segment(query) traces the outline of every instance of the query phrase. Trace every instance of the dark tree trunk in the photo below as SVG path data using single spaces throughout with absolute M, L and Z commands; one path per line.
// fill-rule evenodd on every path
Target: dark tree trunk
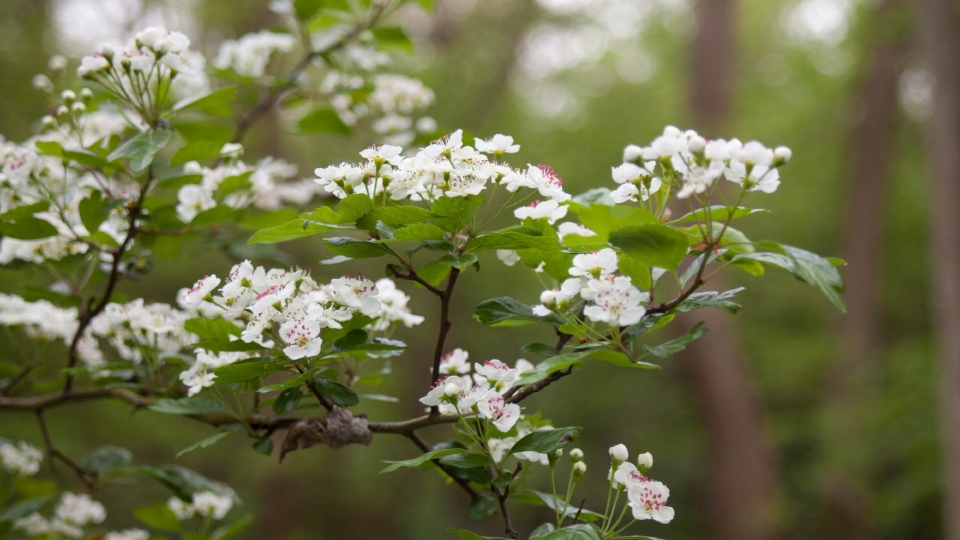
M 777 495 L 779 481 L 776 463 L 766 435 L 763 408 L 750 382 L 750 373 L 735 338 L 736 331 L 728 314 L 715 310 L 697 311 L 697 320 L 704 320 L 710 331 L 707 336 L 687 348 L 682 359 L 681 368 L 706 430 L 708 449 L 705 509 L 709 538 L 716 540 L 766 540 L 775 537 L 772 514 Z M 718 136 L 730 113 L 734 82 L 736 45 L 735 0 L 699 0 L 696 9 L 698 32 L 693 44 L 690 106 L 696 129 L 708 137 Z M 714 278 L 710 284 L 723 286 Z
M 931 179 L 930 190 L 930 241 L 933 314 L 941 363 L 941 394 L 942 450 L 944 467 L 943 484 L 944 540 L 960 540 L 960 427 L 960 21 L 955 0 L 924 0 L 920 3 L 922 30 L 928 65 L 935 79 L 934 93 L 935 99 L 934 111 L 928 123 L 928 160 Z
M 857 123 L 851 136 L 852 169 L 848 195 L 848 209 L 844 255 L 848 264 L 845 274 L 848 314 L 840 319 L 841 356 L 836 363 L 829 389 L 830 441 L 856 436 L 861 399 L 857 381 L 864 371 L 874 366 L 878 347 L 879 307 L 878 302 L 883 226 L 884 204 L 898 117 L 898 85 L 903 48 L 899 36 L 889 37 L 881 36 L 870 53 L 858 100 Z M 865 540 L 876 537 L 875 518 L 870 510 L 869 497 L 862 487 L 841 469 L 830 472 L 827 498 L 828 516 L 824 523 L 828 536 L 847 540 Z M 875 9 L 874 26 L 883 30 L 898 8 L 899 1 L 887 1 Z

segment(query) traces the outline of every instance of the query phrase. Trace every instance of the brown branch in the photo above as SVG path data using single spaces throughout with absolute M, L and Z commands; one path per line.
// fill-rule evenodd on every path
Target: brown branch
M 504 521 L 505 527 L 505 533 L 512 539 L 517 539 L 519 536 L 518 532 L 514 529 L 506 503 L 506 500 L 509 494 L 509 486 L 506 491 L 502 491 L 498 486 L 491 484 L 491 491 L 496 495 Z
M 264 115 L 288 92 L 296 87 L 298 79 L 314 59 L 318 57 L 324 57 L 342 48 L 350 42 L 356 39 L 365 31 L 374 25 L 383 14 L 390 2 L 389 0 L 381 0 L 374 3 L 368 16 L 359 22 L 338 40 L 320 50 L 310 50 L 287 75 L 283 83 L 271 89 L 254 107 L 246 117 L 241 118 L 230 142 L 240 143 L 252 125 Z M 304 44 L 309 47 L 309 43 Z
M 72 469 L 78 478 L 89 490 L 93 490 L 96 486 L 98 482 L 98 476 L 97 472 L 82 466 L 55 447 L 49 434 L 43 414 L 43 410 L 37 410 L 36 413 L 41 432 L 51 461 L 51 467 L 56 471 L 53 459 L 58 459 Z
M 413 281 L 419 284 L 435 295 L 442 297 L 444 292 L 427 282 L 416 273 L 412 268 L 408 266 L 408 274 L 401 274 L 395 271 L 394 272 L 394 277 L 405 280 Z
M 577 524 L 585 504 L 585 498 L 582 498 L 572 524 L 575 525 Z
M 440 296 L 441 302 L 441 309 L 439 333 L 434 355 L 433 367 L 432 372 L 431 387 L 437 382 L 440 376 L 440 364 L 443 356 L 445 340 L 452 324 L 449 319 L 449 314 L 451 295 L 460 271 L 456 268 L 452 268 L 448 280 L 446 288 Z
M 510 389 L 504 396 L 508 403 L 517 403 L 529 396 L 540 391 L 561 378 L 571 374 L 573 367 L 566 370 L 552 373 L 542 380 L 522 387 L 515 387 Z M 573 336 L 557 330 L 558 338 L 558 342 L 555 347 L 556 352 L 560 352 Z
M 470 496 L 472 500 L 479 496 L 476 490 L 470 485 L 469 481 L 455 476 L 446 468 L 442 465 L 438 459 L 430 460 L 455 482 Z M 411 431 L 405 435 L 421 450 L 425 453 L 427 453 L 431 451 L 426 442 L 415 433 Z

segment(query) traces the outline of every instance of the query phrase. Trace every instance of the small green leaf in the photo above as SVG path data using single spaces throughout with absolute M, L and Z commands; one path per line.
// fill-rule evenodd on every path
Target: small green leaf
M 253 523 L 254 519 L 253 514 L 246 514 L 243 517 L 231 524 L 222 526 L 215 530 L 212 535 L 211 540 L 226 540 L 235 536 L 241 532 L 251 524 Z
M 216 368 L 214 371 L 216 383 L 241 383 L 253 381 L 271 372 L 284 369 L 276 364 L 271 364 L 272 359 L 268 358 L 251 358 Z
M 128 465 L 132 460 L 132 454 L 126 449 L 110 445 L 107 445 L 91 452 L 82 458 L 81 463 L 86 467 L 95 471 L 100 474 L 119 466 Z
M 212 435 L 185 448 L 174 456 L 178 458 L 184 454 L 200 448 L 205 448 L 211 446 L 231 434 L 236 432 L 234 431 L 222 431 Z
M 600 204 L 593 204 L 589 206 L 574 203 L 569 205 L 570 210 L 577 215 L 582 224 L 596 233 L 600 241 L 606 239 L 610 233 L 627 227 L 647 224 L 652 225 L 659 224 L 659 220 L 652 214 L 644 209 L 639 207 L 619 205 L 611 206 Z
M 248 245 L 257 244 L 270 244 L 284 242 L 310 236 L 331 230 L 334 228 L 307 221 L 298 218 L 284 224 L 263 229 L 258 231 L 250 237 L 247 243 Z
M 254 342 L 248 343 L 241 340 L 230 341 L 218 340 L 205 340 L 190 346 L 195 349 L 202 349 L 213 352 L 244 352 L 265 350 L 265 347 Z
M 424 223 L 415 223 L 403 227 L 394 231 L 394 239 L 397 241 L 419 241 L 442 240 L 444 237 L 444 231 L 435 225 Z
M 703 337 L 709 331 L 705 328 L 701 328 L 704 322 L 699 322 L 689 331 L 679 338 L 669 341 L 654 347 L 644 345 L 645 350 L 657 358 L 661 359 L 665 359 L 685 349 L 687 345 Z
M 514 385 L 525 385 L 542 380 L 552 373 L 566 369 L 570 367 L 578 367 L 582 365 L 582 360 L 590 354 L 589 352 L 576 352 L 578 353 L 558 354 L 546 359 L 539 364 L 532 370 L 524 372 Z
M 157 399 L 148 409 L 162 413 L 180 415 L 187 415 L 209 413 L 218 413 L 224 411 L 223 405 L 215 399 L 207 397 L 196 396 L 194 397 L 178 399 L 164 398 Z
M 686 255 L 688 245 L 687 236 L 681 232 L 667 226 L 656 224 L 647 224 L 627 227 L 610 233 L 609 242 L 620 249 L 640 264 L 662 268 L 673 272 Z
M 0 524 L 11 523 L 16 520 L 27 516 L 37 511 L 53 497 L 52 495 L 29 500 L 12 506 L 6 509 L 0 516 Z
M 15 221 L 23 218 L 32 216 L 36 213 L 46 211 L 50 205 L 50 201 L 42 201 L 34 204 L 19 206 L 0 214 L 0 220 L 4 220 Z
M 14 222 L 0 222 L 0 236 L 24 240 L 36 240 L 58 235 L 58 231 L 53 225 L 46 221 L 35 217 L 23 217 Z
M 459 448 L 450 448 L 428 452 L 416 458 L 402 461 L 384 461 L 391 464 L 379 472 L 381 474 L 394 471 L 402 467 L 418 467 L 431 460 L 466 452 L 466 450 Z
M 173 107 L 173 112 L 178 112 L 186 110 L 197 110 L 218 116 L 229 116 L 232 110 L 230 104 L 237 99 L 237 86 L 230 86 L 216 90 L 205 95 L 180 102 Z
M 389 254 L 389 250 L 384 246 L 372 241 L 365 241 L 349 237 L 334 237 L 324 240 L 325 247 L 335 254 L 352 258 L 350 259 L 373 258 Z
M 556 324 L 561 324 L 563 321 L 553 314 L 542 317 L 533 314 L 531 307 L 509 297 L 501 297 L 484 301 L 479 304 L 474 315 L 477 320 L 483 324 L 491 326 L 519 326 L 537 322 Z
M 359 402 L 359 397 L 351 389 L 340 383 L 325 379 L 318 379 L 315 383 L 318 391 L 325 396 L 338 405 L 345 408 L 355 405 Z
M 492 459 L 488 455 L 478 452 L 467 452 L 444 457 L 440 461 L 442 465 L 459 468 L 468 468 L 494 466 Z
M 91 235 L 97 231 L 101 223 L 107 219 L 108 215 L 108 211 L 104 211 L 105 203 L 102 193 L 98 191 L 94 191 L 80 202 L 78 208 L 81 220 L 84 226 Z
M 681 313 L 704 307 L 715 307 L 726 310 L 731 313 L 737 313 L 742 306 L 728 300 L 745 288 L 740 287 L 720 293 L 714 291 L 700 292 L 692 294 L 672 310 Z
M 274 443 L 270 437 L 265 437 L 258 440 L 251 446 L 256 452 L 267 456 L 271 455 L 274 448 Z
M 575 427 L 567 427 L 550 430 L 536 431 L 525 436 L 518 441 L 511 449 L 508 456 L 518 453 L 531 451 L 541 453 L 549 453 L 565 446 L 574 440 L 579 436 L 581 428 Z
M 576 524 L 559 529 L 542 537 L 542 540 L 601 540 L 596 531 L 592 526 L 585 524 Z
M 709 207 L 709 216 L 713 222 L 724 222 L 729 219 L 737 219 L 757 213 L 762 213 L 769 212 L 769 210 L 744 207 L 729 207 L 718 205 Z M 682 223 L 698 221 L 705 222 L 708 214 L 707 208 L 700 208 L 683 216 L 671 223 Z
M 494 514 L 498 508 L 498 503 L 492 496 L 485 494 L 480 494 L 471 501 L 468 507 L 468 514 L 471 519 L 478 520 L 486 518 Z
M 425 209 L 414 206 L 387 206 L 373 209 L 371 213 L 375 220 L 395 225 L 400 225 L 404 226 L 416 223 L 423 223 L 438 216 Z
M 143 171 L 153 160 L 156 154 L 177 139 L 176 133 L 172 131 L 149 130 L 134 137 L 116 149 L 107 157 L 107 161 L 114 161 L 125 158 L 130 158 L 130 168 L 135 172 Z
M 234 324 L 224 319 L 205 319 L 195 318 L 184 321 L 184 329 L 189 332 L 193 333 L 203 339 L 218 340 L 228 341 L 230 336 L 241 336 L 242 329 L 238 327 Z
M 159 502 L 149 506 L 136 507 L 133 511 L 134 516 L 140 521 L 149 527 L 164 532 L 177 532 L 181 530 L 181 522 L 169 507 L 164 502 Z
M 371 31 L 381 48 L 400 49 L 409 52 L 413 52 L 413 43 L 401 27 L 381 27 L 379 28 L 373 28 Z
M 304 393 L 298 387 L 286 389 L 278 395 L 272 405 L 274 412 L 279 415 L 284 415 L 289 413 L 295 409 L 299 403 Z

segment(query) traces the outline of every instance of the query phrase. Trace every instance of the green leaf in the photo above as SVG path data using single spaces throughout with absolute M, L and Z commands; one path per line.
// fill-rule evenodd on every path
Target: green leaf
M 107 157 L 107 161 L 114 161 L 125 158 L 130 158 L 130 168 L 135 172 L 143 171 L 151 164 L 156 154 L 177 139 L 176 133 L 172 131 L 149 130 L 134 137 L 116 149 Z
M 24 240 L 36 240 L 58 235 L 57 229 L 53 225 L 46 221 L 35 217 L 23 217 L 14 222 L 0 222 L 0 236 Z
M 308 113 L 298 121 L 299 132 L 305 134 L 316 134 L 320 133 L 344 136 L 350 135 L 352 129 L 346 124 L 345 124 L 334 109 L 327 107 L 320 107 Z
M 190 221 L 190 225 L 196 227 L 201 227 L 213 225 L 234 220 L 238 214 L 238 210 L 232 208 L 226 205 L 219 205 L 200 212 Z
M 381 48 L 400 49 L 409 52 L 413 52 L 413 44 L 402 28 L 398 27 L 383 27 L 379 28 L 373 28 L 371 31 Z
M 131 452 L 123 448 L 107 445 L 91 452 L 82 458 L 81 463 L 86 467 L 95 471 L 100 474 L 116 467 L 130 464 L 132 460 L 132 456 Z
M 742 306 L 728 300 L 745 288 L 741 287 L 720 293 L 714 291 L 700 292 L 692 294 L 680 304 L 671 310 L 677 312 L 681 313 L 704 307 L 715 307 L 726 310 L 731 313 L 737 313 Z
M 569 205 L 571 211 L 577 215 L 581 223 L 598 234 L 597 240 L 603 241 L 613 232 L 627 227 L 647 224 L 652 225 L 658 225 L 659 221 L 654 215 L 644 209 L 639 207 L 619 205 L 615 206 L 609 206 L 601 204 L 593 204 L 589 206 L 574 203 Z
M 569 278 L 569 269 L 572 265 L 574 254 L 561 251 L 558 244 L 555 248 L 549 249 L 521 249 L 516 251 L 524 264 L 532 268 L 538 268 L 542 262 L 543 268 L 546 273 L 558 281 L 562 281 Z
M 344 336 L 338 339 L 334 344 L 334 351 L 347 351 L 352 350 L 356 347 L 368 343 L 368 336 L 367 332 L 361 329 L 353 329 Z
M 681 232 L 669 227 L 658 224 L 647 224 L 627 227 L 610 233 L 609 242 L 634 259 L 638 264 L 663 268 L 673 272 L 686 255 L 688 244 L 687 237 Z
M 105 201 L 101 192 L 95 191 L 80 202 L 78 208 L 81 220 L 84 226 L 90 234 L 96 233 L 100 225 L 108 216 L 108 212 L 103 211 L 105 206 Z
M 478 261 L 477 257 L 472 254 L 466 254 L 459 257 L 452 255 L 446 255 L 437 260 L 438 263 L 459 269 L 463 269 L 475 265 Z
M 281 225 L 271 227 L 260 230 L 253 234 L 247 243 L 248 245 L 257 244 L 270 244 L 288 241 L 314 235 L 334 229 L 328 226 L 306 221 L 298 218 Z
M 295 409 L 299 403 L 304 393 L 298 387 L 286 389 L 278 395 L 272 405 L 274 412 L 279 415 L 284 415 L 289 413 Z
M 641 369 L 662 369 L 658 365 L 646 362 L 638 361 L 633 360 L 623 353 L 607 349 L 593 351 L 589 353 L 589 358 L 602 361 L 619 367 L 623 367 Z
M 759 246 L 777 253 L 752 253 L 737 255 L 733 261 L 747 259 L 783 269 L 791 273 L 798 279 L 816 287 L 842 312 L 846 313 L 846 306 L 838 294 L 846 289 L 834 262 L 808 251 L 786 245 L 773 242 L 762 242 Z
M 238 222 L 239 226 L 247 230 L 255 231 L 283 225 L 297 217 L 298 212 L 290 208 L 282 208 L 274 211 L 251 214 L 244 216 L 244 218 Z
M 466 450 L 459 448 L 450 448 L 428 452 L 416 458 L 402 461 L 384 461 L 391 464 L 379 472 L 381 474 L 394 471 L 402 467 L 418 467 L 431 460 L 466 452 Z
M 181 522 L 169 507 L 164 502 L 159 502 L 149 506 L 136 507 L 133 511 L 134 516 L 140 521 L 149 527 L 164 532 L 177 532 L 181 530 Z
M 270 373 L 277 371 L 283 371 L 283 367 L 274 363 L 272 358 L 251 358 L 219 367 L 212 372 L 217 376 L 216 382 L 221 383 L 241 383 L 254 381 Z
M 563 497 L 554 498 L 554 495 L 534 490 L 530 490 L 539 500 L 544 505 L 553 510 L 562 512 L 564 508 Z M 580 520 L 586 522 L 591 523 L 604 516 L 596 512 L 585 509 L 580 512 Z M 578 511 L 578 507 L 571 505 L 566 508 L 566 515 L 571 517 L 576 515 Z M 551 528 L 550 533 L 555 529 Z
M 318 379 L 315 383 L 317 390 L 322 394 L 338 405 L 345 408 L 355 405 L 359 402 L 359 397 L 351 389 L 340 383 L 325 379 Z
M 553 324 L 560 324 L 564 322 L 554 314 L 542 317 L 533 314 L 531 307 L 509 297 L 501 297 L 483 301 L 478 306 L 473 317 L 483 324 L 496 327 L 501 326 L 519 326 L 537 322 Z
M 240 502 L 235 493 L 218 483 L 212 481 L 196 472 L 181 466 L 167 464 L 158 466 L 142 466 L 124 467 L 115 469 L 107 479 L 118 478 L 139 474 L 145 475 L 153 478 L 169 488 L 180 498 L 189 501 L 194 493 L 202 491 L 212 491 L 220 495 L 229 497 L 238 504 Z
M 529 343 L 520 348 L 522 352 L 534 354 L 548 358 L 556 356 L 561 353 L 553 346 L 542 343 Z
M 468 514 L 471 519 L 478 520 L 486 518 L 494 514 L 498 508 L 498 503 L 492 496 L 485 494 L 480 494 L 471 501 L 468 507 Z
M 174 456 L 178 458 L 184 454 L 200 448 L 205 448 L 211 446 L 231 434 L 237 431 L 222 431 L 214 434 L 185 448 Z
M 552 373 L 566 369 L 571 366 L 578 367 L 582 365 L 582 360 L 590 354 L 589 352 L 576 352 L 578 353 L 559 354 L 551 357 L 543 361 L 532 370 L 524 372 L 514 385 L 525 385 L 542 380 Z
M 0 516 L 0 524 L 6 523 L 10 523 L 19 519 L 27 516 L 37 511 L 53 497 L 53 495 L 46 496 L 33 499 L 14 505 L 6 509 Z
M 210 413 L 218 413 L 224 411 L 223 405 L 214 398 L 206 397 L 197 396 L 193 397 L 177 399 L 165 398 L 159 398 L 153 404 L 149 406 L 149 409 L 160 413 L 180 415 L 188 415 Z
M 442 240 L 444 237 L 444 231 L 435 225 L 424 223 L 415 223 L 403 227 L 394 231 L 394 240 L 399 241 L 419 241 Z
M 294 0 L 294 10 L 298 18 L 306 22 L 311 20 L 324 4 L 326 0 Z
M 448 276 L 451 271 L 451 266 L 443 263 L 436 259 L 417 270 L 417 274 L 425 281 L 431 285 L 437 285 L 443 281 Z
M 649 267 L 640 263 L 631 256 L 625 253 L 618 256 L 618 270 L 625 276 L 630 277 L 633 285 L 643 290 L 649 290 L 652 285 L 652 275 Z
M 236 100 L 237 94 L 237 86 L 228 86 L 214 91 L 202 96 L 177 103 L 173 108 L 174 112 L 189 110 L 197 110 L 218 116 L 229 116 L 232 111 L 231 103 Z
M 251 446 L 256 452 L 267 456 L 271 455 L 274 448 L 274 444 L 270 437 L 265 437 L 258 440 Z
M 585 524 L 576 524 L 559 529 L 542 537 L 542 540 L 601 540 L 596 531 L 592 526 Z
M 682 336 L 678 338 L 654 347 L 644 345 L 644 349 L 657 358 L 663 360 L 685 349 L 687 345 L 703 337 L 709 330 L 705 328 L 701 328 L 704 322 L 699 322 L 689 331 Z
M 478 452 L 467 452 L 444 457 L 440 461 L 442 465 L 459 468 L 468 468 L 494 466 L 492 459 L 488 455 Z
M 324 240 L 325 247 L 335 254 L 348 257 L 352 259 L 373 258 L 389 254 L 389 249 L 382 245 L 372 241 L 365 241 L 349 237 L 335 237 Z
M 567 427 L 550 430 L 535 431 L 529 434 L 520 439 L 511 449 L 507 456 L 518 453 L 531 451 L 541 453 L 549 453 L 565 446 L 574 440 L 579 436 L 581 427 Z
M 32 216 L 36 213 L 46 211 L 50 206 L 50 201 L 42 201 L 28 205 L 19 206 L 0 214 L 0 220 L 4 220 L 15 221 L 23 218 Z
M 254 519 L 253 514 L 246 514 L 243 517 L 231 524 L 222 526 L 218 528 L 213 532 L 211 540 L 226 540 L 235 536 L 241 532 L 251 524 L 253 523 Z
M 530 535 L 529 540 L 542 540 L 542 537 L 549 533 L 553 532 L 555 529 L 554 523 L 547 522 L 542 524 L 533 530 Z
M 423 223 L 438 216 L 425 209 L 414 206 L 391 206 L 389 207 L 381 207 L 373 209 L 371 213 L 375 220 L 395 225 L 408 225 L 416 223 Z
M 214 340 L 205 340 L 190 346 L 194 349 L 202 349 L 213 352 L 245 352 L 266 350 L 263 346 L 253 342 L 249 343 L 239 340 L 232 341 Z
M 718 205 L 709 207 L 709 214 L 714 222 L 723 222 L 729 219 L 737 219 L 757 213 L 762 213 L 769 212 L 768 210 L 745 207 L 729 207 Z M 698 221 L 705 222 L 708 213 L 706 208 L 700 208 L 683 216 L 671 223 L 682 223 Z
M 234 324 L 224 319 L 206 319 L 195 318 L 184 321 L 184 329 L 189 332 L 193 333 L 203 339 L 228 341 L 230 336 L 241 336 L 242 329 L 238 327 Z
M 488 537 L 479 535 L 470 531 L 451 528 L 447 528 L 447 532 L 450 532 L 457 535 L 461 540 L 509 540 L 502 537 Z M 421 0 L 422 4 L 423 0 Z

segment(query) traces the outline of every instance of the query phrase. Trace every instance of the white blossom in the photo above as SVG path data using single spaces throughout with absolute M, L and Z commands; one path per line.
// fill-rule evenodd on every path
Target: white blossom
M 669 523 L 674 517 L 674 509 L 665 505 L 669 497 L 669 490 L 665 485 L 657 481 L 649 480 L 628 486 L 627 495 L 628 504 L 632 511 L 633 518 L 637 520 L 645 520 L 652 519 L 661 523 Z
M 501 432 L 508 432 L 516 423 L 519 419 L 520 415 L 520 409 L 518 405 L 514 404 L 505 404 L 503 397 L 495 393 L 487 395 L 477 403 L 478 410 L 481 417 L 491 420 L 494 426 Z
M 570 268 L 569 272 L 571 276 L 577 276 L 587 278 L 592 277 L 597 278 L 615 273 L 617 269 L 617 256 L 616 252 L 609 248 L 605 248 L 595 252 L 576 255 L 573 260 L 573 267 Z
M 0 465 L 9 472 L 15 474 L 23 476 L 32 476 L 38 472 L 43 458 L 43 453 L 38 449 L 21 440 L 15 444 L 6 441 L 0 440 Z
M 630 278 L 624 277 L 609 275 L 599 279 L 591 279 L 581 291 L 581 296 L 591 303 L 584 310 L 584 315 L 592 321 L 605 323 L 614 326 L 628 326 L 638 323 L 646 313 L 645 308 L 639 304 L 649 301 L 649 294 L 641 292 L 631 284 Z

